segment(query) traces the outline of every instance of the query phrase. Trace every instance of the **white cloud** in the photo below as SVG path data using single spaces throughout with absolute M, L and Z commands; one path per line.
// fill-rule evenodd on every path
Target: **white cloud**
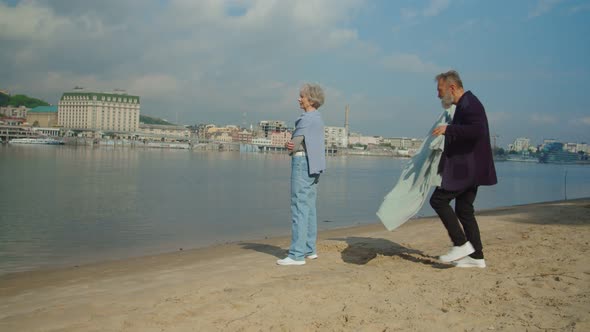
M 447 8 L 448 8 L 450 4 L 450 0 L 431 0 L 429 4 L 423 11 L 423 15 L 429 17 L 437 16 L 443 11 Z
M 583 118 L 578 118 L 571 121 L 572 124 L 577 125 L 590 125 L 590 117 L 581 117 Z
M 381 64 L 387 69 L 399 72 L 426 73 L 436 73 L 444 71 L 444 69 L 430 62 L 426 62 L 422 60 L 419 56 L 412 54 L 397 53 L 390 55 L 386 56 L 381 60 Z
M 149 96 L 152 98 L 161 98 L 177 92 L 179 90 L 180 84 L 177 79 L 169 75 L 161 74 L 148 74 L 134 79 L 128 83 L 129 89 L 135 93 L 144 96 Z
M 337 47 L 341 45 L 356 41 L 358 37 L 357 31 L 349 29 L 336 29 L 331 31 L 327 39 L 328 44 L 333 47 Z
M 553 116 L 545 114 L 531 114 L 530 119 L 533 124 L 542 125 L 553 124 L 557 122 L 556 118 Z
M 505 122 L 511 119 L 511 115 L 507 112 L 494 112 L 489 111 L 487 114 L 490 124 L 497 125 Z
M 586 3 L 584 4 L 583 4 L 571 7 L 568 12 L 573 15 L 581 12 L 588 11 L 590 10 L 590 3 Z
M 62 26 L 67 26 L 72 24 L 68 19 L 56 17 L 50 9 L 37 6 L 30 3 L 20 4 L 15 7 L 10 7 L 0 2 L 0 38 L 10 40 L 42 40 L 52 35 Z
M 529 19 L 535 18 L 543 15 L 549 12 L 560 3 L 564 1 L 562 0 L 538 0 L 537 4 L 536 5 L 533 9 L 529 11 L 528 16 Z
M 424 9 L 406 8 L 401 9 L 401 16 L 406 19 L 410 20 L 415 18 L 419 16 L 428 17 L 434 17 L 440 14 L 450 6 L 451 0 L 430 0 L 430 1 Z

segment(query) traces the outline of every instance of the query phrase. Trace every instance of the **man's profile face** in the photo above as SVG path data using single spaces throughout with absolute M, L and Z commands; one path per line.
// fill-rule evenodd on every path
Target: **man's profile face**
M 441 99 L 441 104 L 444 109 L 446 109 L 450 108 L 453 103 L 454 99 L 452 93 L 452 87 L 454 87 L 443 80 L 441 78 L 438 82 L 437 86 L 438 94 L 438 98 Z

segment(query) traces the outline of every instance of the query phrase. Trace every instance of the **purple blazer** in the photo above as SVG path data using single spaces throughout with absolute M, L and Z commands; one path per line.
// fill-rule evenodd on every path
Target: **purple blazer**
M 455 113 L 451 124 L 447 126 L 445 134 L 445 145 L 439 166 L 439 172 L 442 176 L 442 188 L 449 191 L 460 191 L 474 186 L 485 185 L 493 185 L 497 183 L 497 178 L 493 159 L 488 122 L 484 107 L 474 94 L 467 90 L 457 103 Z

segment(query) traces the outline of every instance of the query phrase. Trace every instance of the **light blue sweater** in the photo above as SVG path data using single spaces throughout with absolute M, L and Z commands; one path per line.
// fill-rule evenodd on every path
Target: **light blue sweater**
M 386 228 L 390 231 L 394 230 L 415 215 L 423 205 L 430 190 L 431 186 L 440 186 L 442 180 L 441 176 L 437 174 L 438 166 L 444 147 L 444 134 L 436 137 L 431 135 L 432 130 L 441 125 L 450 123 L 454 115 L 455 107 L 454 105 L 441 114 L 430 130 L 416 154 L 411 158 L 402 171 L 401 175 L 397 183 L 390 193 L 386 195 L 383 202 L 378 210 L 377 215 Z
M 316 111 L 302 113 L 295 123 L 296 125 L 295 131 L 293 132 L 292 137 L 300 136 L 304 136 L 305 143 L 308 162 L 308 171 L 309 175 L 318 174 L 322 173 L 326 168 L 325 149 L 324 124 L 320 112 L 316 110 Z

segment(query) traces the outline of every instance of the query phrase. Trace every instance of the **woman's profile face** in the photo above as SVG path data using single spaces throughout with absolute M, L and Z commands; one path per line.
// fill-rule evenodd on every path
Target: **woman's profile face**
M 299 99 L 298 97 L 299 107 L 303 110 L 308 110 L 308 109 L 312 108 L 311 104 L 307 96 L 303 95 L 304 94 L 300 92 Z

